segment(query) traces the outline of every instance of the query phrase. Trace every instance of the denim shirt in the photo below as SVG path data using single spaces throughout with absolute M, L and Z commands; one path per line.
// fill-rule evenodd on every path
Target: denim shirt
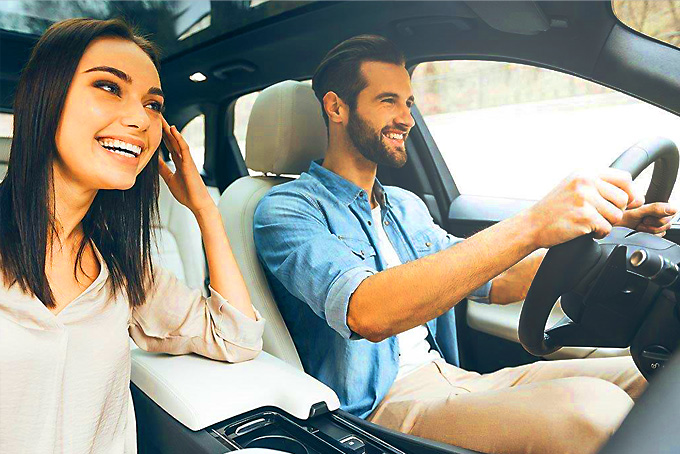
M 347 314 L 350 297 L 363 280 L 387 267 L 377 247 L 378 239 L 367 194 L 362 188 L 313 162 L 309 170 L 298 179 L 272 188 L 259 203 L 254 216 L 254 239 L 258 255 L 281 313 L 290 332 L 306 372 L 332 388 L 338 396 L 343 409 L 365 419 L 384 397 L 396 378 L 399 366 L 399 347 L 396 335 L 375 344 L 362 338 L 348 327 Z M 402 263 L 443 250 L 461 240 L 450 235 L 434 223 L 425 204 L 415 195 L 397 187 L 383 187 L 376 179 L 374 191 L 380 205 L 383 226 Z M 459 365 L 454 313 L 452 308 L 439 317 L 426 323 L 429 333 L 428 340 L 450 364 Z M 490 281 L 469 297 L 487 303 L 491 285 Z

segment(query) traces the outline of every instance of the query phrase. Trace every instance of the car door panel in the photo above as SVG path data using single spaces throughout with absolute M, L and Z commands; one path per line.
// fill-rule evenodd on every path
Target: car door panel
M 468 301 L 466 316 L 467 325 L 472 329 L 513 342 L 519 343 L 518 332 L 518 324 L 523 302 L 518 302 L 506 305 L 491 305 Z M 549 360 L 563 359 L 620 356 L 629 354 L 628 349 L 609 348 L 573 347 L 565 347 L 544 358 Z M 564 315 L 558 303 L 551 312 L 547 325 L 551 326 L 559 321 Z

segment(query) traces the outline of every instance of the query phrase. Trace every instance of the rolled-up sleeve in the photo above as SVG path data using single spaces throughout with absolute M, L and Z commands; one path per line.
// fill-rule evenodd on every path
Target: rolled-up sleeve
M 198 289 L 190 289 L 167 270 L 158 269 L 155 275 L 155 287 L 145 304 L 132 310 L 129 328 L 130 335 L 137 345 L 144 350 L 174 354 L 196 353 L 214 359 L 232 362 L 239 362 L 254 358 L 262 350 L 262 338 L 265 321 L 256 310 L 256 321 L 250 318 L 231 305 L 225 298 L 211 287 L 209 297 L 205 298 Z
M 254 220 L 254 239 L 259 258 L 272 275 L 295 297 L 305 303 L 334 330 L 346 339 L 362 339 L 347 326 L 347 313 L 350 297 L 364 279 L 376 273 L 337 236 L 332 233 L 326 223 L 322 211 L 315 202 L 305 195 L 285 188 L 277 188 L 262 199 L 256 210 Z

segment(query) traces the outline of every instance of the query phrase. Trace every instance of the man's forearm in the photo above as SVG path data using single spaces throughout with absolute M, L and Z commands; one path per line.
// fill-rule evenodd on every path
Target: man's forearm
M 526 257 L 506 271 L 494 278 L 489 299 L 490 303 L 495 304 L 507 304 L 523 300 L 525 298 L 538 269 L 548 249 L 540 249 Z
M 378 273 L 364 280 L 351 297 L 348 312 L 348 324 L 351 329 L 365 338 L 376 342 L 424 323 L 441 315 L 480 286 L 514 265 L 536 249 L 534 238 L 529 228 L 531 224 L 524 215 L 520 214 L 495 225 L 443 251 Z

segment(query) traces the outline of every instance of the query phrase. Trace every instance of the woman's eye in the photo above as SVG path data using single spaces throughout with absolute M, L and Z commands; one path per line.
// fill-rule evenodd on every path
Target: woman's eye
M 151 109 L 157 112 L 162 113 L 164 110 L 164 106 L 162 103 L 155 101 L 154 101 L 147 104 Z
M 120 87 L 116 83 L 108 81 L 102 81 L 95 81 L 94 86 L 103 90 L 111 93 L 117 96 L 120 96 L 121 92 L 121 91 Z

